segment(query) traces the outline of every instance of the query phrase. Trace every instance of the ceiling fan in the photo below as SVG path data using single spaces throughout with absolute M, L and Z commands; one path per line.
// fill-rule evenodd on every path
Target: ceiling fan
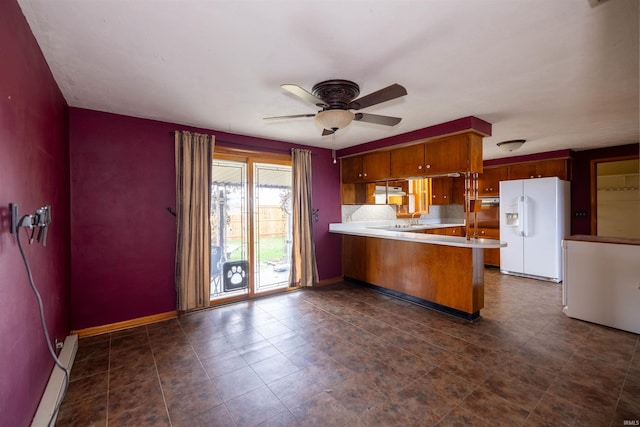
M 354 113 L 349 110 L 358 110 L 407 95 L 406 89 L 398 84 L 394 84 L 357 99 L 356 98 L 360 93 L 360 88 L 356 83 L 346 80 L 335 79 L 321 82 L 314 85 L 311 92 L 295 84 L 282 84 L 282 88 L 304 100 L 313 104 L 323 109 L 315 114 L 304 114 L 270 117 L 264 118 L 265 120 L 312 117 L 323 127 L 323 136 L 332 134 L 350 124 L 353 120 L 389 126 L 394 126 L 400 122 L 401 118 L 365 113 Z

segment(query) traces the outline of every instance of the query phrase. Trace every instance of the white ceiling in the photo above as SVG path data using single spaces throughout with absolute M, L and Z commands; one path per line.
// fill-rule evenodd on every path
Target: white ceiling
M 599 0 L 341 0 L 242 1 L 184 0 L 18 0 L 68 105 L 84 108 L 314 146 L 340 149 L 472 115 L 493 124 L 493 136 L 484 139 L 484 159 L 564 149 L 580 150 L 639 142 L 639 2 L 635 0 L 609 0 L 592 7 Z M 330 79 L 348 79 L 360 84 L 362 96 L 397 82 L 407 88 L 408 96 L 367 108 L 363 112 L 401 117 L 403 122 L 391 128 L 357 121 L 332 136 L 321 137 L 321 129 L 311 117 L 267 122 L 262 117 L 316 112 L 316 108 L 278 87 L 284 83 L 296 83 L 310 91 L 315 83 Z M 523 138 L 528 141 L 518 152 L 506 153 L 495 146 L 498 141 Z

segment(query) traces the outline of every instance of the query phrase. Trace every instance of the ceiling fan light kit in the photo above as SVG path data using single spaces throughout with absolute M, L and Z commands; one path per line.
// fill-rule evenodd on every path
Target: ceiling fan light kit
M 354 120 L 388 126 L 394 126 L 400 122 L 401 118 L 365 113 L 354 113 L 349 110 L 358 110 L 407 95 L 407 90 L 399 84 L 394 84 L 359 98 L 355 99 L 360 93 L 360 88 L 356 83 L 347 80 L 335 79 L 321 82 L 314 85 L 311 93 L 296 84 L 283 84 L 281 87 L 296 96 L 323 109 L 316 114 L 305 114 L 271 117 L 264 118 L 265 120 L 276 119 L 284 119 L 304 117 L 313 117 L 323 128 L 322 136 L 333 134 L 339 129 L 346 127 Z
M 336 110 L 325 110 L 320 112 L 315 115 L 315 120 L 325 129 L 329 129 L 334 131 L 334 132 L 347 126 L 348 126 L 355 117 L 355 114 L 348 110 Z
M 518 139 L 514 140 L 510 140 L 497 143 L 498 147 L 505 151 L 510 151 L 508 152 L 514 151 L 520 148 L 526 141 L 527 140 L 521 139 Z

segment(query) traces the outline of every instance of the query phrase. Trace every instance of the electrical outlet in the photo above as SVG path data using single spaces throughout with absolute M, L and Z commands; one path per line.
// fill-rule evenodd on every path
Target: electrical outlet
M 55 340 L 55 348 L 58 349 L 62 349 L 64 344 L 63 342 L 58 341 L 57 337 Z

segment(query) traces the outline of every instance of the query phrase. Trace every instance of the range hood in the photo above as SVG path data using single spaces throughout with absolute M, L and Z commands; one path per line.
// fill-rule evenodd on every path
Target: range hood
M 376 186 L 373 194 L 376 195 L 402 196 L 406 196 L 406 192 L 403 191 L 402 187 L 396 186 Z
M 483 206 L 499 206 L 500 201 L 499 197 L 480 197 L 482 207 Z

